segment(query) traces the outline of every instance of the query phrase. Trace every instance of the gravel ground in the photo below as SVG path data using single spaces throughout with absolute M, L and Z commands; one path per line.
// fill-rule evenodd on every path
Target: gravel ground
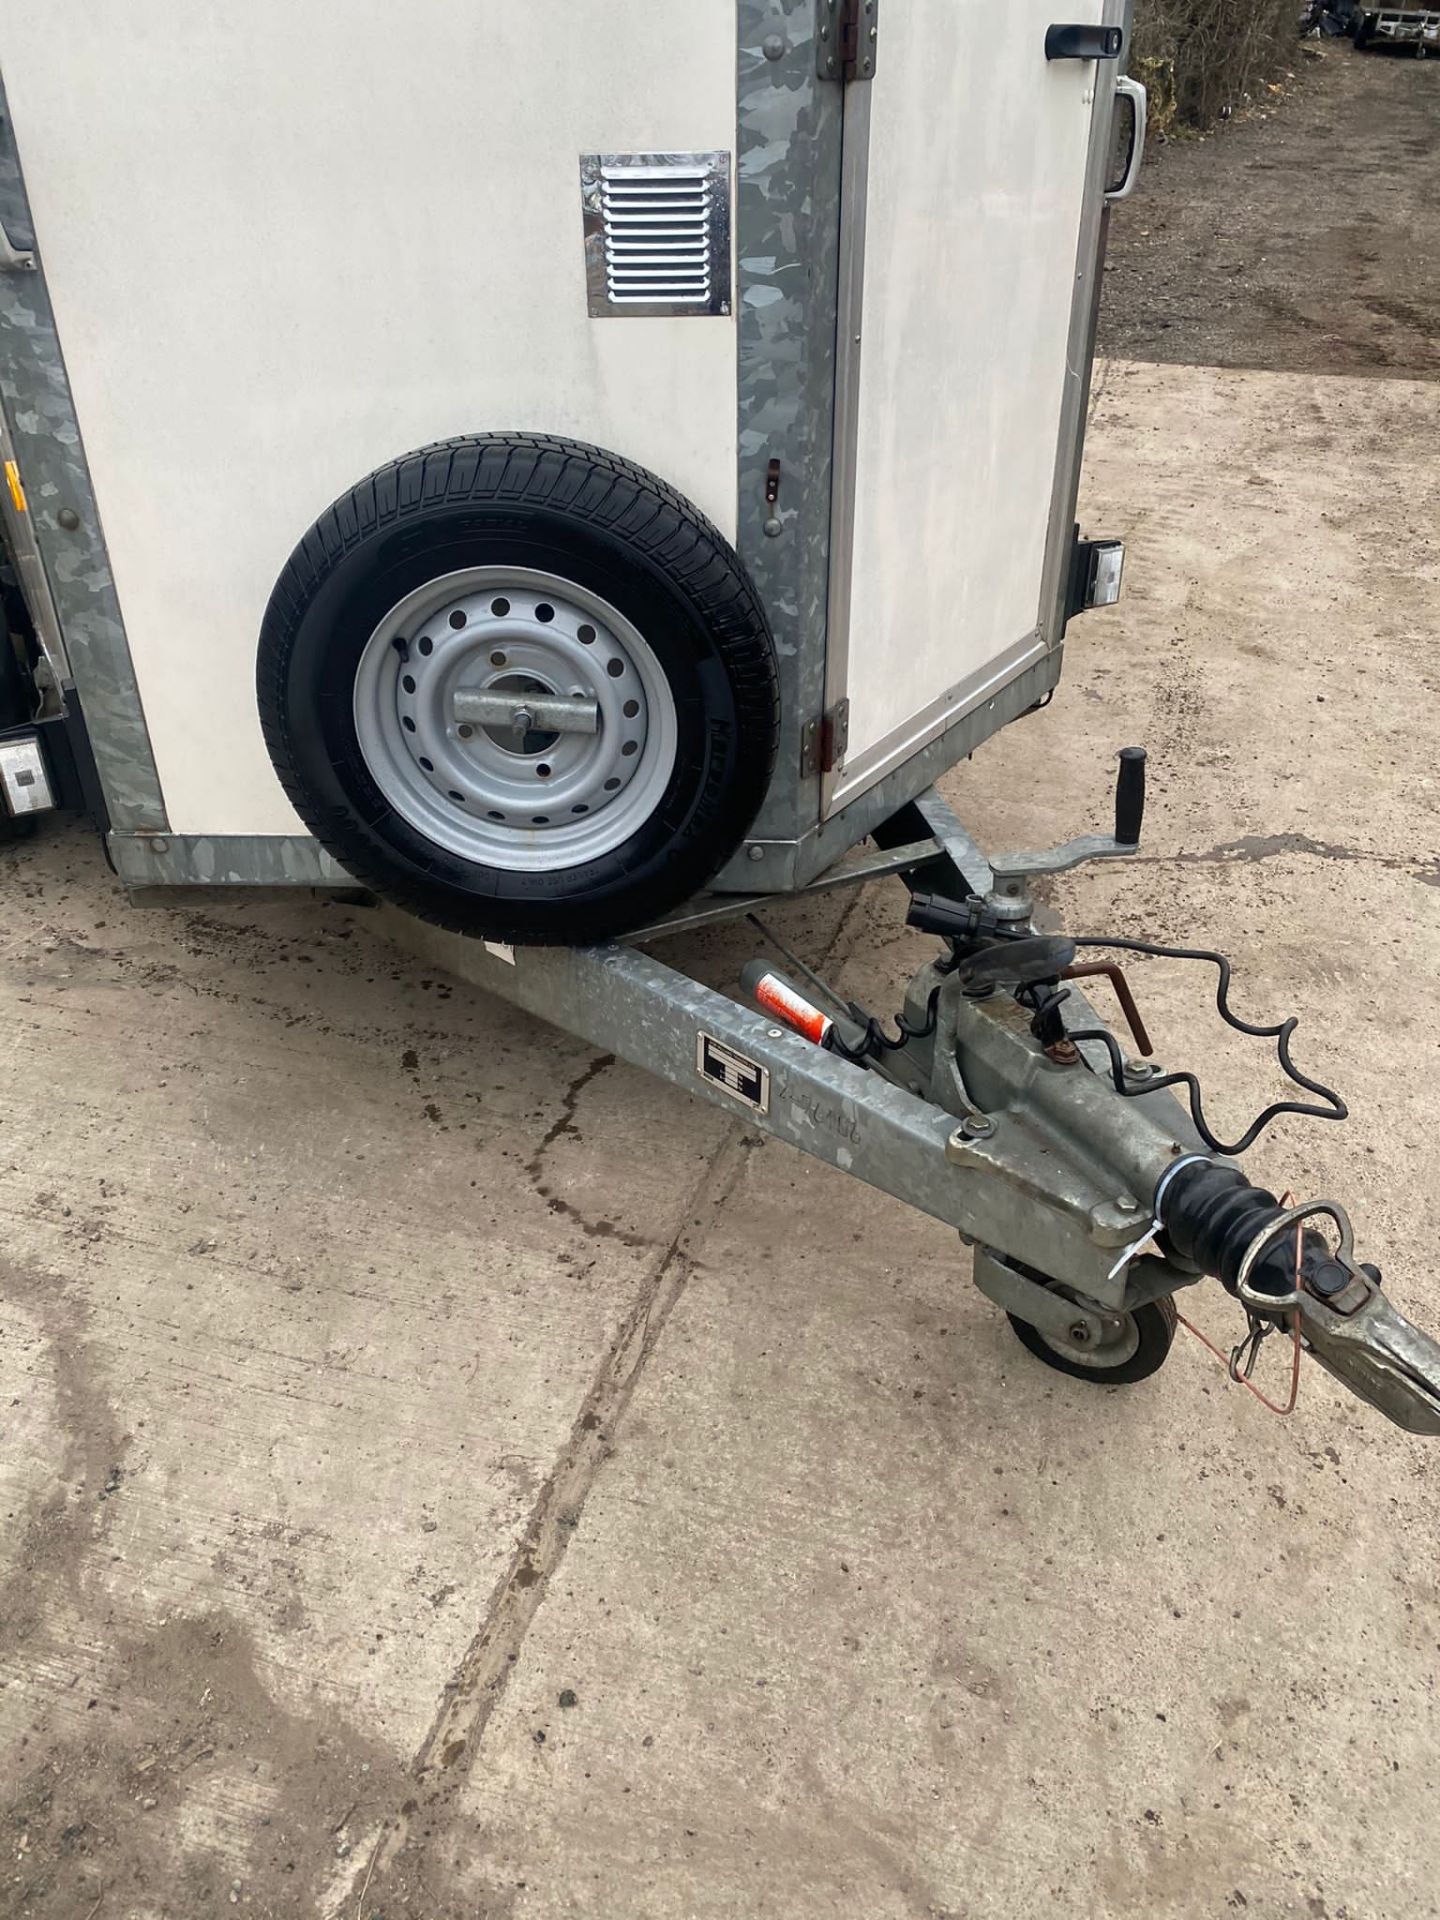
M 1101 350 L 1132 359 L 1238 368 L 1440 377 L 1440 62 L 1386 50 L 1357 53 L 1345 40 L 1298 47 L 1294 83 L 1268 106 L 1206 138 L 1171 142 L 1152 151 L 1136 195 L 1113 216 Z

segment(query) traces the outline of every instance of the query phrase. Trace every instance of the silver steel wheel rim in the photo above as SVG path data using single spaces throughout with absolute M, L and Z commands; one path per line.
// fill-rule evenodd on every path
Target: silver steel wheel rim
M 610 604 L 575 583 L 545 571 L 481 566 L 438 576 L 406 596 L 384 616 L 365 645 L 355 677 L 353 715 L 360 752 L 381 793 L 400 816 L 433 843 L 472 863 L 525 872 L 559 871 L 591 862 L 626 842 L 658 807 L 674 769 L 679 731 L 674 699 L 659 661 L 634 625 Z M 601 718 L 598 733 L 526 734 L 457 723 L 452 712 L 455 692 L 499 690 L 523 703 L 525 690 L 596 700 Z

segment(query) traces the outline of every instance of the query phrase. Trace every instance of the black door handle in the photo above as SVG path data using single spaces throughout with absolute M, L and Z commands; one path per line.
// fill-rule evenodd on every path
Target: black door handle
M 1121 27 L 1081 25 L 1053 25 L 1046 30 L 1045 53 L 1047 61 L 1062 59 L 1087 60 L 1114 60 L 1119 58 L 1123 48 L 1124 34 Z

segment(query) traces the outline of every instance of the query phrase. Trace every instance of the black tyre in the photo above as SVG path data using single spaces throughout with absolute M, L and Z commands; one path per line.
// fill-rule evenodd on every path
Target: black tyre
M 769 784 L 779 728 L 774 650 L 760 603 L 739 559 L 717 530 L 670 486 L 605 450 L 549 437 L 470 436 L 421 450 L 375 472 L 333 505 L 302 540 L 276 584 L 261 630 L 256 689 L 267 746 L 289 798 L 317 838 L 359 881 L 421 916 L 461 932 L 524 943 L 586 944 L 636 929 L 700 891 L 742 842 Z M 515 703 L 504 722 L 466 721 L 464 700 Z M 526 699 L 552 702 L 546 724 L 530 719 Z
M 1096 1345 L 1082 1346 L 1059 1342 L 1013 1314 L 1006 1315 L 1017 1336 L 1030 1353 L 1050 1367 L 1072 1377 L 1107 1386 L 1130 1384 L 1146 1379 L 1158 1371 L 1169 1355 L 1179 1321 L 1173 1298 L 1164 1296 L 1125 1314 L 1105 1314 L 1107 1339 Z

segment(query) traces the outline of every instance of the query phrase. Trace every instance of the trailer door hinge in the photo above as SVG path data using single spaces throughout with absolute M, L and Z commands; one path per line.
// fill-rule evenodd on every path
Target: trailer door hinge
M 875 72 L 878 44 L 878 0 L 817 0 L 817 70 L 820 77 L 845 82 L 869 81 Z
M 836 771 L 843 763 L 848 744 L 849 700 L 844 699 L 805 726 L 802 734 L 800 771 L 803 778 Z

